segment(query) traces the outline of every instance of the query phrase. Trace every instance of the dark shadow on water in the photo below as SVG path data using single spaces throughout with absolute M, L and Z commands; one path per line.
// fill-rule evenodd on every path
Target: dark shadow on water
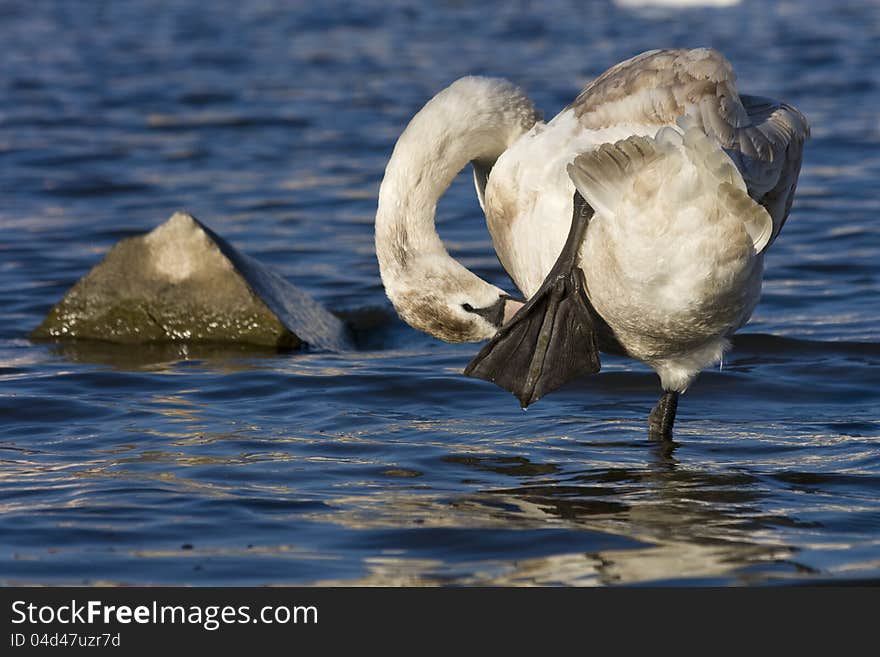
M 597 535 L 622 534 L 638 543 L 576 554 L 545 554 L 543 558 L 517 564 L 511 574 L 496 583 L 583 583 L 593 578 L 606 585 L 688 580 L 713 584 L 736 582 L 755 583 L 769 579 L 790 580 L 798 576 L 813 576 L 817 572 L 793 560 L 798 548 L 754 540 L 755 526 L 778 526 L 794 519 L 766 517 L 757 504 L 766 494 L 757 489 L 758 479 L 750 474 L 734 472 L 719 473 L 683 468 L 674 455 L 678 443 L 646 440 L 641 447 L 651 455 L 644 467 L 587 467 L 574 473 L 555 464 L 537 462 L 527 458 L 492 455 L 446 456 L 444 462 L 517 480 L 516 486 L 492 486 L 451 501 L 457 513 L 468 512 L 473 523 L 488 522 L 482 516 L 513 526 L 563 526 Z
M 442 460 L 447 463 L 466 466 L 507 476 L 527 477 L 559 473 L 559 468 L 552 464 L 537 464 L 530 462 L 527 458 L 519 456 L 514 457 L 500 456 L 496 457 L 490 456 L 473 456 L 449 455 Z
M 732 353 L 735 357 L 738 353 L 749 354 L 768 355 L 825 353 L 836 354 L 851 354 L 880 356 L 880 342 L 824 341 L 757 333 L 743 333 L 734 336 Z
M 352 309 L 334 311 L 335 315 L 341 319 L 348 327 L 353 338 L 356 348 L 360 350 L 380 350 L 394 348 L 396 340 L 397 331 L 405 325 L 393 314 L 393 310 L 385 307 L 365 307 Z

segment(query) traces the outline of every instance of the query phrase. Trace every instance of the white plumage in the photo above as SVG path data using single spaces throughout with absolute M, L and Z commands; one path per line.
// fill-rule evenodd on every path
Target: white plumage
M 683 391 L 701 369 L 720 360 L 731 334 L 746 322 L 759 299 L 764 251 L 780 232 L 790 209 L 808 128 L 805 118 L 789 105 L 768 99 L 738 95 L 731 65 L 714 49 L 652 51 L 618 64 L 591 83 L 568 108 L 545 124 L 521 91 L 502 81 L 466 77 L 439 94 L 418 113 L 399 140 L 383 180 L 376 223 L 376 247 L 386 291 L 404 320 L 445 340 L 487 340 L 499 327 L 472 310 L 489 308 L 505 294 L 464 269 L 445 252 L 434 227 L 434 207 L 458 170 L 473 161 L 477 191 L 498 258 L 526 299 L 536 294 L 559 256 L 571 226 L 575 189 L 595 211 L 579 254 L 589 299 L 625 352 L 655 368 L 666 391 Z M 507 318 L 519 305 L 509 299 L 501 302 Z

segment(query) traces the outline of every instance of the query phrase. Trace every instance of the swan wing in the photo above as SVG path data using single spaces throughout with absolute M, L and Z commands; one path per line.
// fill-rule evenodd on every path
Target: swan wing
M 570 106 L 584 129 L 599 130 L 621 124 L 664 126 L 675 124 L 679 117 L 686 114 L 693 117 L 706 132 L 716 135 L 722 144 L 732 144 L 737 130 L 750 125 L 750 120 L 735 88 L 735 76 L 729 62 L 715 49 L 702 48 L 693 50 L 675 49 L 649 51 L 613 66 L 586 87 Z
M 804 143 L 809 136 L 809 125 L 805 117 L 795 108 L 785 103 L 767 98 L 743 95 L 741 99 L 752 123 L 748 128 L 738 131 L 736 146 L 727 151 L 740 170 L 749 190 L 749 194 L 765 208 L 773 219 L 773 232 L 769 243 L 776 239 L 790 212 L 801 166 Z
M 613 143 L 602 144 L 595 150 L 579 155 L 567 168 L 569 175 L 577 190 L 595 211 L 612 218 L 616 213 L 616 209 L 621 199 L 628 195 L 634 177 L 646 166 L 662 157 L 653 139 L 637 136 Z
M 763 206 L 773 219 L 773 230 L 768 244 L 778 235 L 789 213 L 801 165 L 803 145 L 809 134 L 809 123 L 797 109 L 783 102 L 756 96 L 738 95 L 732 65 L 715 49 L 702 48 L 690 50 L 674 49 L 649 51 L 614 66 L 588 85 L 570 106 L 583 129 L 597 131 L 620 125 L 655 126 L 674 125 L 686 117 L 687 125 L 700 128 L 707 135 L 716 139 L 737 167 L 747 187 L 749 196 Z
M 580 154 L 568 168 L 568 173 L 577 190 L 596 211 L 608 217 L 615 216 L 620 203 L 633 198 L 634 188 L 648 186 L 653 188 L 682 168 L 685 158 L 698 165 L 706 177 L 714 180 L 718 190 L 714 201 L 726 212 L 742 221 L 757 253 L 761 253 L 769 243 L 775 226 L 768 211 L 749 196 L 728 157 L 698 129 L 688 129 L 683 136 L 671 128 L 662 128 L 655 139 L 636 136 L 610 144 L 604 144 L 595 150 Z M 646 171 L 656 163 L 651 172 Z

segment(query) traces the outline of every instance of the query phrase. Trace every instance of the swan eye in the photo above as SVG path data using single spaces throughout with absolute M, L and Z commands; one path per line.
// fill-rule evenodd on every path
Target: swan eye
M 460 306 L 466 311 L 469 312 L 474 312 L 474 308 L 469 303 L 465 303 Z

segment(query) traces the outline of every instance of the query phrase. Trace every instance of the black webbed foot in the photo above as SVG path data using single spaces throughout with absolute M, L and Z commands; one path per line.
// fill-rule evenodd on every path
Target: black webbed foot
M 598 372 L 601 367 L 598 350 L 595 313 L 588 299 L 582 270 L 578 266 L 580 251 L 593 210 L 576 191 L 571 229 L 562 252 L 538 291 L 495 336 L 466 367 L 464 374 L 492 382 L 513 393 L 524 408 L 576 376 Z

